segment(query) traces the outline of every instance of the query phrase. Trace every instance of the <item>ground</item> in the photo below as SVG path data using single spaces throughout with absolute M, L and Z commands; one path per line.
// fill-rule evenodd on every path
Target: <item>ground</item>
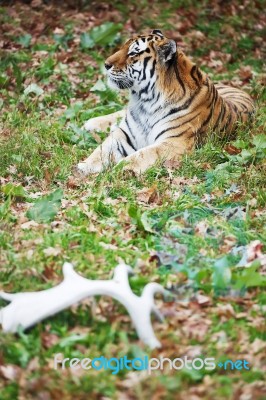
M 48 1 L 34 0 L 26 2 L 4 2 L 0 10 L 0 76 L 1 94 L 0 173 L 1 185 L 0 226 L 0 273 L 1 289 L 10 292 L 41 290 L 54 286 L 62 280 L 62 262 L 71 260 L 78 272 L 90 279 L 109 279 L 116 264 L 122 260 L 131 265 L 136 273 L 129 281 L 133 290 L 138 295 L 146 283 L 153 281 L 165 286 L 175 296 L 165 302 L 159 296 L 156 302 L 165 318 L 163 323 L 153 322 L 156 335 L 163 345 L 161 349 L 151 351 L 140 343 L 124 308 L 109 298 L 97 298 L 95 303 L 88 300 L 40 323 L 29 331 L 16 334 L 0 334 L 0 383 L 1 399 L 157 399 L 225 399 L 244 400 L 265 398 L 265 342 L 263 338 L 265 325 L 266 219 L 266 176 L 265 93 L 263 89 L 266 77 L 263 73 L 265 18 L 263 1 L 227 2 L 209 1 L 131 2 L 130 7 L 119 1 L 96 3 L 67 1 L 65 6 Z M 232 84 L 249 92 L 255 101 L 257 110 L 254 120 L 247 126 L 239 126 L 235 140 L 219 141 L 212 134 L 205 145 L 177 163 L 155 166 L 140 178 L 125 174 L 121 168 L 109 169 L 97 176 L 80 179 L 75 176 L 74 166 L 102 141 L 107 132 L 91 135 L 81 129 L 83 123 L 89 118 L 121 109 L 127 101 L 127 93 L 119 95 L 107 89 L 102 72 L 104 59 L 131 34 L 148 31 L 153 28 L 160 28 L 180 46 L 214 80 Z M 226 370 L 218 367 L 213 371 L 183 369 L 155 371 L 149 376 L 146 371 L 122 371 L 115 375 L 111 371 L 57 370 L 53 369 L 53 358 L 58 352 L 67 357 L 155 357 L 214 357 L 217 363 L 230 359 L 250 361 L 250 370 Z

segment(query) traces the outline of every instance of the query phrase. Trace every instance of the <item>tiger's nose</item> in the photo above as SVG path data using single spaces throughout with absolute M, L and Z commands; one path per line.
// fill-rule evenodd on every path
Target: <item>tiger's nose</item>
M 105 65 L 106 70 L 110 70 L 108 69 L 112 68 L 112 65 L 108 63 L 103 64 Z

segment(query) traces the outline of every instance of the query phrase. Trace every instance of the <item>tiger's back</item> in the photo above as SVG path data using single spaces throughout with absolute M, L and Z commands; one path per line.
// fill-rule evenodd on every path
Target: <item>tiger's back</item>
M 224 99 L 229 103 L 229 108 L 231 104 L 231 109 L 237 113 L 237 119 L 242 122 L 246 122 L 253 114 L 255 108 L 254 103 L 250 96 L 244 91 L 237 88 L 231 86 L 218 83 L 215 86 L 220 96 Z
M 247 93 L 237 88 L 219 83 L 212 83 L 208 77 L 206 77 L 202 87 L 207 86 L 207 91 L 201 105 L 203 111 L 201 117 L 200 125 L 197 131 L 197 139 L 203 143 L 205 134 L 211 131 L 219 133 L 219 137 L 230 135 L 235 129 L 238 123 L 244 123 L 248 121 L 253 114 L 255 109 L 253 100 L 251 98 Z M 209 102 L 212 106 L 208 107 L 207 105 L 208 113 L 204 112 L 204 109 L 208 103 L 208 98 L 210 98 Z

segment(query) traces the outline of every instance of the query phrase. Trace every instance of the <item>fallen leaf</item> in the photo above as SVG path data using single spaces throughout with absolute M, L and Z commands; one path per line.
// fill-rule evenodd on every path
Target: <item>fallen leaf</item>
M 240 149 L 239 149 L 231 144 L 227 144 L 224 148 L 224 149 L 227 153 L 231 155 L 235 155 L 240 154 L 242 150 Z
M 25 230 L 27 229 L 31 229 L 33 227 L 38 227 L 39 225 L 38 223 L 32 220 L 31 220 L 29 221 L 28 221 L 22 224 L 21 227 L 21 228 Z
M 48 222 L 54 219 L 55 216 L 59 210 L 61 205 L 61 201 L 63 196 L 63 192 L 62 189 L 58 189 L 48 195 L 44 196 L 37 200 L 33 206 L 27 211 L 26 216 L 30 219 L 34 220 L 38 222 Z
M 181 166 L 181 162 L 177 160 L 171 159 L 173 160 L 166 160 L 163 165 L 168 169 L 173 170 L 177 169 Z
M 210 298 L 206 296 L 201 294 L 197 294 L 195 297 L 196 300 L 199 305 L 205 306 L 210 304 L 211 303 L 211 299 Z
M 207 231 L 209 227 L 209 226 L 206 221 L 203 220 L 201 221 L 195 225 L 195 234 L 198 236 L 205 237 L 207 233 Z
M 45 249 L 44 248 L 43 252 L 47 257 L 52 256 L 58 256 L 60 253 L 61 255 L 62 249 L 58 247 L 49 247 Z
M 17 382 L 21 374 L 22 370 L 18 366 L 10 364 L 6 365 L 1 365 L 0 368 L 0 375 L 7 380 L 11 381 L 15 381 Z
M 157 185 L 154 185 L 150 188 L 144 188 L 141 190 L 137 192 L 137 200 L 140 202 L 146 203 L 148 204 L 153 203 L 157 203 L 159 198 L 159 196 L 157 190 Z
M 56 334 L 54 334 L 47 332 L 42 332 L 41 334 L 41 338 L 42 346 L 46 349 L 48 349 L 52 347 L 58 343 L 60 339 Z
M 250 66 L 246 65 L 248 66 L 241 66 L 241 68 L 239 70 L 239 75 L 242 80 L 246 82 L 247 82 L 252 78 L 253 74 L 253 73 Z
M 222 316 L 227 318 L 225 319 L 228 319 L 236 316 L 235 312 L 231 304 L 218 304 L 217 309 L 216 307 L 216 312 L 218 316 Z
M 262 253 L 262 249 L 263 245 L 259 240 L 254 240 L 247 245 L 245 246 L 243 254 L 241 259 L 237 265 L 239 267 L 249 267 L 252 263 L 252 262 L 256 260 L 260 261 L 261 266 L 264 267 L 266 266 L 266 254 Z
M 119 248 L 115 245 L 102 242 L 99 242 L 99 245 L 104 248 L 108 250 L 116 250 Z

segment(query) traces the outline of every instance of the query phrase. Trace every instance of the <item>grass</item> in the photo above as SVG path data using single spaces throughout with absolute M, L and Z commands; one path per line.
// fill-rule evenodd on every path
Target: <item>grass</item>
M 78 272 L 91 279 L 107 279 L 121 258 L 133 267 L 137 274 L 129 280 L 133 291 L 139 295 L 146 282 L 156 281 L 168 288 L 177 298 L 176 302 L 158 303 L 167 317 L 165 323 L 154 322 L 155 331 L 163 346 L 162 350 L 151 351 L 140 344 L 122 306 L 109 299 L 97 298 L 96 306 L 86 301 L 44 321 L 25 333 L 0 335 L 0 380 L 1 399 L 28 398 L 77 399 L 122 398 L 123 391 L 128 398 L 178 398 L 196 398 L 209 399 L 240 398 L 251 391 L 253 399 L 264 398 L 260 383 L 263 379 L 263 306 L 265 302 L 265 273 L 257 260 L 248 268 L 238 266 L 251 242 L 257 239 L 266 248 L 265 146 L 265 95 L 261 77 L 262 58 L 258 57 L 259 33 L 252 37 L 254 23 L 246 23 L 244 12 L 236 1 L 237 15 L 211 15 L 207 1 L 195 17 L 194 1 L 180 3 L 179 8 L 174 1 L 162 10 L 161 3 L 132 3 L 138 17 L 137 31 L 149 27 L 164 27 L 174 34 L 176 20 L 183 26 L 184 42 L 193 56 L 211 75 L 214 80 L 239 80 L 239 70 L 243 64 L 251 66 L 254 78 L 242 81 L 257 103 L 257 114 L 249 126 L 239 126 L 236 139 L 228 143 L 210 137 L 205 145 L 190 155 L 184 156 L 179 167 L 174 170 L 158 165 L 139 178 L 126 175 L 121 169 L 109 169 L 100 175 L 79 181 L 73 177 L 74 166 L 91 151 L 107 133 L 101 132 L 98 137 L 85 134 L 80 127 L 87 118 L 118 110 L 126 103 L 126 95 L 113 94 L 101 81 L 103 61 L 129 33 L 118 28 L 110 31 L 112 45 L 88 48 L 88 36 L 83 37 L 83 46 L 79 44 L 80 35 L 88 30 L 83 19 L 79 20 L 75 12 L 53 8 L 56 24 L 50 18 L 44 35 L 39 35 L 26 28 L 28 20 L 41 21 L 40 12 L 20 3 L 12 8 L 18 14 L 14 20 L 8 6 L 0 9 L 2 22 L 10 25 L 4 36 L 9 49 L 1 52 L 0 81 L 2 86 L 0 150 L 1 201 L 0 210 L 0 279 L 3 290 L 14 292 L 46 289 L 60 282 L 62 263 L 67 260 L 74 263 Z M 68 369 L 61 371 L 53 369 L 53 354 L 63 353 L 65 357 L 138 357 L 142 356 L 175 358 L 192 352 L 217 359 L 249 359 L 252 366 L 250 371 L 167 371 L 154 372 L 150 377 L 137 373 L 112 375 L 109 371 L 91 371 L 79 374 Z M 62 189 L 62 201 L 54 202 L 55 216 L 41 220 L 29 229 L 24 229 L 29 209 L 37 205 L 39 200 L 58 189 Z M 211 50 L 217 51 L 234 52 L 234 60 L 223 65 L 223 69 L 211 67 L 206 62 Z M 114 2 L 122 23 L 128 20 L 128 7 L 119 2 Z M 205 35 L 205 41 L 195 47 L 193 33 L 196 29 Z M 250 20 L 257 21 L 260 15 L 260 2 L 250 10 Z M 207 302 L 202 305 L 197 299 L 199 294 L 206 296 Z M 229 144 L 242 151 L 237 154 L 230 150 Z M 49 255 L 49 248 L 58 249 L 57 255 Z M 236 33 L 232 38 L 232 31 L 224 29 L 229 24 Z M 32 82 L 36 85 L 30 91 L 25 90 Z M 148 188 L 152 196 L 142 198 Z M 4 366 L 10 366 L 12 374 L 5 372 Z M 191 25 L 182 25 L 189 20 Z

